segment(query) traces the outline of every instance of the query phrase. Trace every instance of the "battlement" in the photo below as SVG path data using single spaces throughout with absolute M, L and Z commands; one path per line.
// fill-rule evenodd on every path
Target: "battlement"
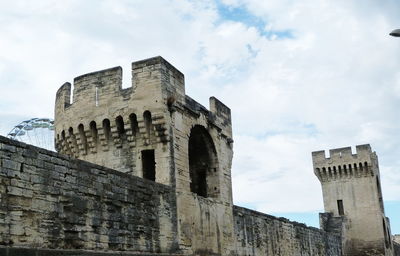
M 138 61 L 132 63 L 132 68 L 133 74 L 140 73 L 147 69 L 152 70 L 154 70 L 160 68 L 167 72 L 164 74 L 166 75 L 168 74 L 172 76 L 172 78 L 177 79 L 179 82 L 184 83 L 184 74 L 182 73 L 171 64 L 163 58 L 161 56 L 157 56 L 157 57 L 150 58 Z M 163 77 L 167 80 L 171 78 L 168 76 Z
M 355 159 L 362 159 L 366 158 L 368 159 L 372 153 L 372 152 L 371 148 L 369 144 L 365 144 L 363 145 L 357 145 L 356 148 L 356 154 L 353 154 L 352 151 L 351 147 L 347 147 L 332 149 L 329 150 L 329 157 L 327 157 L 324 150 L 316 151 L 312 152 L 312 156 L 314 164 L 320 164 L 318 163 L 325 164 L 326 162 L 339 161 L 347 161 Z
M 71 101 L 71 83 L 67 82 L 57 91 L 56 100 L 56 110 L 63 111 L 73 105 L 79 105 L 80 107 L 97 106 L 105 106 L 112 102 L 129 100 L 141 91 L 157 90 L 161 102 L 172 96 L 176 99 L 182 100 L 185 93 L 184 76 L 181 72 L 160 56 L 151 58 L 134 62 L 131 67 L 132 79 L 132 86 L 128 88 L 122 89 L 122 77 L 123 71 L 120 66 L 89 73 L 74 78 L 73 83 L 73 98 Z
M 132 62 L 132 87 L 122 89 L 122 67 L 115 67 L 82 75 L 75 78 L 72 85 L 67 82 L 58 90 L 56 97 L 55 120 L 55 145 L 58 152 L 93 162 L 139 176 L 143 176 L 144 165 L 157 166 L 161 168 L 161 162 L 168 166 L 165 160 L 170 157 L 167 144 L 173 139 L 173 128 L 181 129 L 187 125 L 188 129 L 196 124 L 189 125 L 187 120 L 191 120 L 195 123 L 214 130 L 223 141 L 230 147 L 232 142 L 231 113 L 230 109 L 214 97 L 210 98 L 210 110 L 200 104 L 185 94 L 184 75 L 162 57 L 158 57 Z M 156 180 L 170 185 L 170 178 L 165 171 L 165 175 L 160 173 Z M 143 163 L 142 158 L 149 160 Z M 184 123 L 181 117 L 185 117 Z M 190 133 L 189 129 L 184 131 Z M 73 99 L 71 99 L 73 89 Z
M 326 181 L 349 178 L 353 177 L 372 176 L 375 174 L 375 161 L 377 158 L 374 151 L 373 153 L 369 144 L 365 144 L 363 145 L 357 145 L 355 154 L 352 153 L 351 147 L 347 147 L 332 149 L 329 150 L 329 157 L 327 157 L 324 150 L 312 152 L 312 156 L 314 171 L 318 178 L 322 181 Z

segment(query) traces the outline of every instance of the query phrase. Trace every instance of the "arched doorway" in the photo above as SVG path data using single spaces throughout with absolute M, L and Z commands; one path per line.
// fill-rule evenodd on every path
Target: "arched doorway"
M 206 129 L 203 126 L 197 125 L 191 129 L 189 140 L 189 160 L 190 184 L 190 191 L 204 197 L 216 197 L 219 192 L 218 165 L 216 150 L 211 137 Z

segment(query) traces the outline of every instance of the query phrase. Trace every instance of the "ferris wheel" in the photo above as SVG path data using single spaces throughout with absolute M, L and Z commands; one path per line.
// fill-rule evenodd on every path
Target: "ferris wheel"
M 54 120 L 47 118 L 31 118 L 33 119 L 26 120 L 17 125 L 8 133 L 7 137 L 12 139 L 46 149 L 48 150 L 55 151 L 54 140 Z

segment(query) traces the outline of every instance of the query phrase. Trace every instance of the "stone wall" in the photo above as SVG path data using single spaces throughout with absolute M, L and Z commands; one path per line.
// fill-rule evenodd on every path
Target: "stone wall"
M 0 136 L 0 245 L 8 247 L 18 247 L 95 250 L 99 251 L 112 250 L 122 250 L 148 252 L 176 252 L 178 248 L 176 225 L 176 200 L 175 193 L 170 187 L 109 169 L 21 143 L 16 142 Z M 5 256 L 5 250 L 0 250 Z
M 294 255 L 311 256 L 337 256 L 341 255 L 341 240 L 340 236 L 327 233 L 319 229 L 306 226 L 296 222 L 292 222 L 284 218 L 279 218 L 237 206 L 234 206 L 233 210 L 234 218 L 234 223 L 236 243 L 236 251 L 237 255 L 244 255 L 248 256 L 253 255 L 296 256 Z
M 49 249 L 29 248 L 15 247 L 13 248 L 0 246 L 0 256 L 179 256 L 185 256 L 181 254 L 163 253 L 152 253 L 130 252 L 124 252 L 120 251 L 118 252 L 114 251 L 110 252 L 105 252 L 82 250 L 65 250 Z
M 172 255 L 180 252 L 178 246 L 176 197 L 174 191 L 170 187 L 103 167 L 24 144 L 16 142 L 0 136 L 0 246 L 0 255 L 112 255 L 108 251 L 118 251 L 118 255 L 135 255 L 135 252 L 164 253 L 160 255 Z M 340 238 L 317 229 L 243 208 L 234 205 L 235 255 L 340 255 Z M 221 229 L 225 230 L 232 221 L 228 221 Z M 223 241 L 218 240 L 218 246 L 226 246 Z M 210 214 L 202 205 L 203 214 Z
M 329 150 L 329 157 L 325 155 L 325 151 L 317 151 L 312 153 L 314 172 L 321 182 L 324 202 L 324 208 L 325 212 L 333 213 L 333 219 L 342 216 L 346 218 L 348 224 L 343 226 L 343 250 L 345 255 L 393 255 L 390 238 L 390 224 L 384 213 L 384 208 L 380 180 L 380 174 L 377 154 L 373 152 L 369 144 L 356 146 L 356 154 L 353 154 L 351 147 L 338 148 Z
M 393 246 L 394 256 L 400 256 L 400 244 L 396 242 L 393 242 Z
M 140 255 L 173 255 L 180 254 L 177 215 L 176 196 L 173 188 L 137 177 L 14 141 L 0 136 L 0 255 L 36 255 L 137 255 L 138 252 L 145 253 Z M 317 256 L 340 255 L 340 238 L 315 228 L 311 228 L 304 225 L 239 207 L 233 206 L 235 242 L 230 255 L 313 255 Z M 204 206 L 215 200 L 203 199 L 200 209 L 194 206 L 193 211 L 200 211 L 203 225 L 207 226 L 221 217 L 210 213 L 218 210 L 210 210 Z M 226 255 L 231 242 L 222 238 L 216 240 L 219 251 L 195 251 L 195 255 Z M 210 228 L 211 235 L 219 238 L 218 232 L 229 232 L 230 226 L 229 213 L 225 212 L 229 220 L 218 227 L 215 235 Z M 199 236 L 194 229 L 190 232 L 194 238 Z M 195 239 L 191 243 L 204 243 Z M 189 227 L 183 226 L 183 231 Z
M 210 112 L 203 106 L 186 96 L 184 104 L 175 104 L 175 110 L 172 116 L 173 136 L 172 140 L 176 171 L 176 185 L 180 240 L 180 247 L 190 254 L 209 256 L 214 255 L 232 255 L 233 251 L 233 231 L 231 173 L 232 153 L 232 143 L 228 143 L 232 137 L 231 130 L 230 109 L 214 98 L 210 98 Z M 201 173 L 203 167 L 206 175 L 206 195 L 192 189 L 192 185 L 200 180 L 194 177 L 193 173 Z M 200 168 L 194 164 L 196 162 L 200 163 Z
M 170 114 L 169 109 L 174 100 L 184 98 L 184 75 L 161 57 L 156 57 L 132 63 L 132 69 L 124 72 L 132 72 L 132 87 L 122 88 L 122 68 L 117 67 L 85 74 L 75 78 L 73 84 L 67 82 L 57 90 L 55 105 L 55 144 L 58 152 L 136 176 L 145 177 L 141 153 L 145 150 L 154 150 L 156 168 L 163 171 L 155 171 L 155 182 L 173 186 L 174 181 L 170 171 L 166 171 L 171 165 L 171 156 L 168 143 Z

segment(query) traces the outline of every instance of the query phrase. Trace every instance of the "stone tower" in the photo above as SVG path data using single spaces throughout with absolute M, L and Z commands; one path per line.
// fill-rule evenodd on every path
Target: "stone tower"
M 118 67 L 79 76 L 74 79 L 73 97 L 71 101 L 71 83 L 65 83 L 57 92 L 55 108 L 55 129 L 57 150 L 62 153 L 175 188 L 177 211 L 171 215 L 177 217 L 177 246 L 185 253 L 196 253 L 204 255 L 220 254 L 227 255 L 231 253 L 233 245 L 233 229 L 231 172 L 232 150 L 232 134 L 230 109 L 214 97 L 210 97 L 210 106 L 208 110 L 185 94 L 184 75 L 160 56 L 132 63 L 132 87 L 122 90 L 122 68 Z M 161 250 L 167 251 L 172 245 L 166 245 Z
M 344 255 L 393 255 L 393 248 L 391 238 L 389 219 L 385 217 L 380 180 L 378 161 L 376 153 L 371 151 L 371 148 L 369 144 L 356 146 L 356 154 L 352 154 L 352 151 L 350 147 L 329 150 L 330 156 L 327 158 L 324 151 L 312 152 L 314 172 L 320 181 L 322 186 L 325 214 L 320 214 L 320 220 L 321 228 L 327 231 L 334 231 L 341 233 L 343 246 Z

